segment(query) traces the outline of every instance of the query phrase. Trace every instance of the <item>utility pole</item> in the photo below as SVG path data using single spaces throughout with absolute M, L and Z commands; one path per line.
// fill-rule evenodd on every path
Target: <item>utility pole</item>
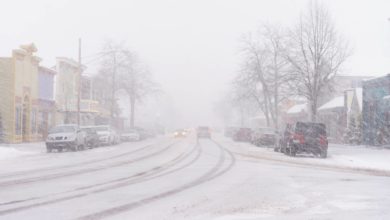
M 115 88 L 116 82 L 116 51 L 114 51 L 113 58 L 113 66 L 112 83 L 111 105 L 110 114 L 110 125 L 114 126 L 114 116 L 115 100 L 115 94 L 116 86 Z
M 78 84 L 78 88 L 77 105 L 77 123 L 79 127 L 80 125 L 80 107 L 81 93 L 82 75 L 81 58 L 81 38 L 79 38 L 79 47 L 78 56 L 79 54 L 78 61 L 78 73 L 79 77 Z

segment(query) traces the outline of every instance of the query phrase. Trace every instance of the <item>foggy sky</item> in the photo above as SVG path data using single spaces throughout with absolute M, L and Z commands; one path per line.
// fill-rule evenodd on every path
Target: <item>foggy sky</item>
M 105 39 L 110 39 L 126 42 L 150 68 L 156 80 L 167 94 L 172 98 L 176 111 L 180 113 L 180 120 L 191 125 L 210 123 L 213 115 L 212 111 L 213 105 L 228 89 L 229 83 L 237 70 L 240 61 L 239 50 L 239 39 L 241 35 L 254 30 L 265 22 L 289 26 L 294 24 L 300 13 L 307 5 L 307 0 L 266 0 L 248 1 L 244 0 L 230 1 L 195 0 L 191 1 L 179 0 L 150 0 L 126 1 L 112 0 L 108 1 L 48 0 L 2 0 L 0 12 L 0 46 L 0 56 L 10 56 L 12 49 L 26 43 L 34 42 L 38 48 L 38 54 L 43 60 L 42 64 L 49 67 L 54 66 L 56 56 L 65 56 L 77 59 L 77 40 L 80 36 L 83 41 L 83 61 L 89 62 L 100 49 Z M 344 74 L 371 75 L 383 75 L 390 72 L 390 22 L 386 19 L 390 18 L 390 1 L 369 0 L 365 1 L 349 0 L 351 1 L 332 0 L 326 2 L 339 30 L 350 43 L 354 53 L 344 69 Z M 87 72 L 95 71 L 97 62 L 85 63 L 89 68 Z

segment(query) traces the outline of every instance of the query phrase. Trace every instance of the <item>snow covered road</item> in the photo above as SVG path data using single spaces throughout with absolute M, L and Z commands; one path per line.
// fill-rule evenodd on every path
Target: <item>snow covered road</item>
M 123 143 L 117 146 L 103 147 L 85 151 L 46 154 L 42 144 L 33 146 L 28 150 L 26 146 L 16 146 L 14 150 L 24 152 L 19 155 L 15 154 L 0 161 L 0 219 L 170 219 L 243 219 L 248 220 L 263 219 L 390 219 L 390 175 L 385 158 L 387 150 L 377 154 L 371 149 L 351 149 L 341 146 L 330 147 L 330 158 L 324 160 L 305 156 L 290 158 L 266 148 L 259 148 L 243 143 L 237 143 L 225 138 L 217 136 L 212 140 L 202 139 L 197 142 L 194 137 L 179 139 L 161 137 L 134 143 Z M 373 162 L 366 162 L 366 153 Z

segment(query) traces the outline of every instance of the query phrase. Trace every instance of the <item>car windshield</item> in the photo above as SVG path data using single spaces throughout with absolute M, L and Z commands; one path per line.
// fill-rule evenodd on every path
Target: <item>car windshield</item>
M 89 134 L 97 132 L 96 131 L 96 129 L 88 127 L 89 128 L 81 128 L 82 131 L 84 131 Z
M 259 128 L 255 130 L 256 132 L 261 133 L 266 133 L 270 134 L 271 133 L 275 133 L 275 131 L 271 128 Z
M 313 136 L 326 135 L 326 132 L 324 124 L 316 123 L 297 123 L 295 129 L 297 133 L 299 133 L 311 135 Z
M 73 126 L 58 126 L 53 128 L 48 132 L 52 134 L 57 133 L 71 133 L 76 131 L 76 128 Z
M 98 131 L 109 131 L 109 128 L 107 127 L 96 127 L 95 130 Z

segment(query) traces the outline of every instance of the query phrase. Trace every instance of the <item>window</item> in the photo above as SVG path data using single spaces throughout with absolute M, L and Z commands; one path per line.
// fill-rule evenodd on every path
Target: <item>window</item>
M 15 131 L 16 135 L 21 135 L 21 115 L 22 111 L 21 110 L 21 106 L 16 106 L 15 111 Z

